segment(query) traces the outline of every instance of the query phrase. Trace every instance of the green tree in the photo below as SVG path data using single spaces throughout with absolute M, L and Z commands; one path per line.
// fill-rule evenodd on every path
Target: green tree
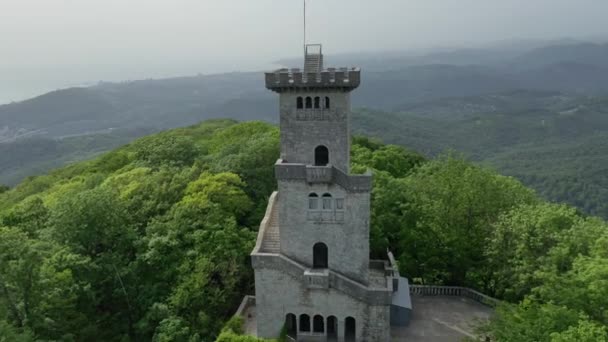
M 494 286 L 490 289 L 492 294 L 508 300 L 520 300 L 534 288 L 542 283 L 535 278 L 535 274 L 549 250 L 557 245 L 562 235 L 581 219 L 575 209 L 562 205 L 542 203 L 541 204 L 523 205 L 505 214 L 494 224 L 494 229 L 490 232 L 486 253 L 490 267 Z
M 37 236 L 43 228 L 45 228 L 49 213 L 41 198 L 37 196 L 33 196 L 26 199 L 15 206 L 0 218 L 0 223 L 6 226 L 19 228 L 20 230 L 28 233 L 32 237 Z
M 134 324 L 136 314 L 131 304 L 137 282 L 132 266 L 135 259 L 135 233 L 130 223 L 129 215 L 123 202 L 117 199 L 117 194 L 103 187 L 81 192 L 61 200 L 51 212 L 49 223 L 55 239 L 63 243 L 73 252 L 90 259 L 90 270 L 81 275 L 81 279 L 91 284 L 93 295 L 86 306 L 80 308 L 90 317 L 98 316 L 100 332 L 112 334 L 119 327 L 126 331 L 130 339 L 135 339 L 135 329 Z
M 154 167 L 159 167 L 163 165 L 174 166 L 183 166 L 192 164 L 197 154 L 196 145 L 192 137 L 184 135 L 172 134 L 166 132 L 158 135 L 143 138 L 134 143 L 135 153 L 136 159 L 144 162 L 148 165 Z M 117 162 L 119 166 L 123 161 Z
M 577 326 L 572 326 L 568 329 L 560 333 L 552 333 L 550 342 L 604 342 L 608 341 L 608 333 L 605 326 L 602 326 L 586 320 L 580 320 Z
M 399 258 L 416 261 L 420 264 L 412 268 L 424 271 L 413 276 L 420 277 L 429 282 L 453 285 L 467 285 L 485 290 L 490 286 L 491 280 L 483 257 L 487 238 L 491 233 L 491 226 L 501 214 L 519 205 L 538 201 L 534 193 L 512 178 L 500 176 L 489 170 L 474 166 L 461 158 L 451 155 L 447 155 L 423 165 L 407 179 L 411 215 L 415 216 L 415 225 L 402 228 L 410 230 L 404 236 L 402 243 L 410 244 L 402 249 L 408 254 L 424 246 L 425 251 L 424 259 L 413 255 L 403 255 Z
M 15 328 L 14 326 L 3 320 L 0 320 L 0 342 L 32 342 L 36 341 L 36 340 L 33 334 L 27 330 Z
M 498 308 L 496 316 L 485 329 L 484 333 L 492 336 L 493 340 L 503 342 L 513 342 L 530 341 L 547 342 L 551 341 L 552 333 L 560 333 L 569 327 L 577 325 L 582 316 L 577 312 L 564 307 L 550 304 L 539 304 L 527 300 L 518 305 L 514 305 L 506 304 Z
M 564 273 L 554 273 L 550 276 L 545 275 L 544 279 L 544 283 L 533 291 L 540 299 L 568 307 L 583 312 L 588 315 L 593 319 L 600 322 L 605 325 L 608 324 L 608 279 L 608 253 L 604 248 L 608 247 L 608 237 L 606 235 L 599 240 L 595 251 L 589 256 L 580 255 L 574 261 L 570 270 Z

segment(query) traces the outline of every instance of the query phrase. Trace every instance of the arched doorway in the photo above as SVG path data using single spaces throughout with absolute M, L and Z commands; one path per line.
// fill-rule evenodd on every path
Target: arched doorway
M 295 315 L 290 313 L 286 315 L 285 327 L 286 329 L 287 335 L 293 338 L 297 338 L 297 319 Z
M 356 322 L 354 318 L 352 317 L 347 317 L 345 321 L 345 341 L 348 342 L 355 342 L 356 340 Z
M 334 316 L 329 316 L 327 320 L 327 335 L 328 341 L 337 341 L 338 335 L 338 325 L 337 318 Z
M 324 318 L 323 317 L 319 315 L 315 315 L 313 319 L 313 333 L 322 334 L 325 332 L 324 322 Z
M 324 269 L 328 268 L 328 246 L 323 243 L 318 243 L 313 246 L 313 268 L 318 269 Z
M 329 162 L 329 152 L 327 147 L 322 145 L 315 147 L 315 153 L 314 151 L 315 157 L 315 166 L 326 166 Z
M 300 332 L 308 332 L 308 334 L 311 330 L 310 323 L 310 316 L 309 316 L 306 314 L 302 314 L 300 317 Z

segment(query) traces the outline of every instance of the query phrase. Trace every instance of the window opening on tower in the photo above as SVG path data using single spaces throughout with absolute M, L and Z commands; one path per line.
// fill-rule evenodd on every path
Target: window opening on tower
M 332 195 L 327 193 L 323 195 L 323 203 L 322 205 L 324 210 L 331 210 L 332 208 Z
M 311 193 L 309 196 L 309 209 L 312 210 L 316 210 L 318 207 L 318 195 L 315 193 Z
M 330 163 L 329 162 L 329 151 L 327 147 L 322 145 L 316 147 L 314 152 L 315 166 L 325 166 Z

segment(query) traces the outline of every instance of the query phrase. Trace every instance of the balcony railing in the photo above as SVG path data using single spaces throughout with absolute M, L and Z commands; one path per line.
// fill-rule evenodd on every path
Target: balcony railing
M 312 289 L 325 289 L 329 288 L 329 269 L 323 269 L 319 270 L 315 269 L 308 269 L 304 271 L 304 276 L 307 288 Z
M 500 303 L 500 300 L 491 297 L 471 289 L 463 287 L 449 286 L 421 285 L 410 285 L 410 292 L 412 295 L 433 296 L 456 296 L 468 298 L 488 306 L 495 307 Z
M 345 214 L 344 210 L 309 210 L 307 214 L 307 220 L 310 221 L 321 224 L 326 223 L 340 223 L 344 222 L 345 218 Z
M 327 183 L 332 182 L 333 176 L 333 168 L 324 166 L 318 167 L 320 166 L 307 166 L 306 169 L 306 178 L 309 183 Z
M 363 175 L 349 175 L 337 168 L 332 166 L 313 166 L 302 164 L 297 164 L 285 163 L 279 159 L 275 165 L 275 174 L 278 180 L 304 180 L 310 183 L 334 183 L 339 185 L 348 191 L 353 192 L 367 192 L 371 191 L 372 183 L 372 178 L 371 173 Z

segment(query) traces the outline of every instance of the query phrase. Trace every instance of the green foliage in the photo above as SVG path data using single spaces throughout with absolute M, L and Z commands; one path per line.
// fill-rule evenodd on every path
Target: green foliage
M 216 342 L 271 342 L 275 340 L 269 340 L 261 339 L 254 337 L 246 335 L 239 335 L 231 331 L 225 331 L 220 334 L 217 339 Z
M 564 332 L 551 334 L 551 342 L 604 342 L 608 341 L 608 333 L 606 327 L 586 320 L 580 320 L 577 326 L 572 326 Z
M 498 308 L 496 317 L 487 328 L 492 333 L 490 334 L 496 341 L 507 342 L 532 341 L 544 342 L 542 341 L 551 341 L 551 334 L 555 332 L 559 332 L 566 329 L 570 326 L 578 324 L 578 321 L 582 318 L 577 312 L 564 307 L 548 304 L 541 305 L 525 301 L 518 305 L 505 305 Z
M 376 163 L 378 151 L 392 150 L 392 158 L 408 154 L 395 147 L 388 148 L 359 137 L 352 150 L 353 169 L 362 173 L 367 167 L 374 168 L 374 186 L 372 196 L 371 246 L 373 255 L 381 258 L 388 247 L 399 261 L 401 272 L 417 282 L 473 287 L 498 298 L 520 304 L 501 306 L 491 323 L 482 331 L 498 341 L 538 341 L 592 339 L 602 340 L 608 317 L 606 310 L 608 267 L 608 225 L 600 219 L 585 217 L 579 210 L 563 205 L 543 203 L 536 195 L 513 178 L 501 176 L 488 169 L 475 166 L 455 154 L 444 154 L 429 162 L 415 160 L 409 164 L 391 160 L 387 163 Z M 396 173 L 392 165 L 401 165 Z
M 260 339 L 250 336 L 244 335 L 242 330 L 243 322 L 242 317 L 234 316 L 226 323 L 220 334 L 216 340 L 216 342 L 277 342 L 276 340 L 272 340 Z
M 608 252 L 608 225 L 600 219 L 583 217 L 573 209 L 561 205 L 539 204 L 522 206 L 503 216 L 495 225 L 496 229 L 489 243 L 487 254 L 494 271 L 492 275 L 497 295 L 512 301 L 524 299 L 521 304 L 510 310 L 499 310 L 494 321 L 487 326 L 487 331 L 499 341 L 535 340 L 540 341 L 602 341 L 606 339 L 605 327 L 608 323 L 607 306 Z
M 193 139 L 188 136 L 175 135 L 174 133 L 163 133 L 151 136 L 140 139 L 133 144 L 135 149 L 135 155 L 136 159 L 145 162 L 146 165 L 155 166 L 165 165 L 178 167 L 186 165 L 191 165 L 197 155 L 196 146 Z
M 493 294 L 502 298 L 512 300 L 519 300 L 542 282 L 536 277 L 535 272 L 548 250 L 555 246 L 566 231 L 572 228 L 575 223 L 581 219 L 574 209 L 561 205 L 542 203 L 531 205 L 524 205 L 502 216 L 494 225 L 486 251 L 489 261 L 492 265 L 492 275 L 496 288 L 492 289 Z
M 396 178 L 391 175 L 377 174 L 373 195 L 372 230 L 373 249 L 377 251 L 390 247 L 400 262 L 401 271 L 413 278 L 420 278 L 423 282 L 453 285 L 465 285 L 483 289 L 488 287 L 485 259 L 481 258 L 485 247 L 485 237 L 491 233 L 491 224 L 504 212 L 523 203 L 532 203 L 538 200 L 533 193 L 511 178 L 500 176 L 489 170 L 473 166 L 461 158 L 450 155 L 445 155 L 439 159 L 426 163 L 404 178 Z M 379 239 L 387 244 L 380 248 L 376 245 Z
M 19 329 L 8 323 L 6 321 L 0 320 L 0 342 L 32 342 L 36 341 L 32 333 L 28 331 L 20 331 L 24 329 Z
M 274 187 L 273 164 L 278 156 L 278 136 L 276 128 L 257 122 L 237 125 L 234 121 L 215 120 L 202 124 L 147 137 L 94 160 L 69 166 L 45 176 L 31 178 L 0 195 L 0 318 L 2 333 L 12 339 L 34 337 L 46 340 L 80 341 L 113 340 L 196 341 L 214 339 L 228 316 L 235 310 L 243 294 L 252 291 L 252 275 L 248 260 L 256 236 L 255 227 L 261 218 L 257 206 L 263 206 Z
M 109 341 L 261 341 L 252 337 L 242 336 L 237 318 L 224 325 L 246 293 L 252 293 L 253 279 L 248 256 L 255 242 L 256 230 L 274 186 L 273 165 L 278 157 L 278 129 L 266 124 L 216 120 L 142 139 L 93 160 L 69 166 L 42 177 L 34 177 L 0 194 L 0 333 L 14 340 Z M 569 206 L 544 203 L 514 178 L 502 176 L 487 168 L 475 166 L 459 155 L 448 153 L 430 161 L 409 150 L 362 137 L 353 138 L 352 169 L 358 173 L 373 170 L 371 226 L 371 257 L 384 257 L 388 248 L 396 255 L 402 273 L 415 282 L 468 286 L 514 303 L 500 307 L 494 319 L 483 331 L 499 341 L 605 340 L 608 302 L 608 225 L 600 219 L 587 217 Z
M 237 316 L 233 316 L 230 320 L 227 321 L 222 330 L 222 332 L 231 331 L 237 334 L 241 334 L 243 333 L 242 329 L 244 322 L 242 318 L 242 317 Z
M 513 176 L 537 191 L 544 199 L 574 205 L 586 213 L 608 218 L 608 175 L 605 171 L 608 160 L 608 146 L 605 142 L 608 138 L 607 97 L 577 97 L 554 92 L 518 90 L 496 94 L 417 101 L 404 105 L 402 112 L 382 112 L 366 109 L 356 110 L 353 116 L 353 128 L 358 133 L 379 138 L 388 143 L 406 146 L 426 155 L 435 156 L 449 149 L 457 150 L 473 160 L 493 167 L 505 175 Z

